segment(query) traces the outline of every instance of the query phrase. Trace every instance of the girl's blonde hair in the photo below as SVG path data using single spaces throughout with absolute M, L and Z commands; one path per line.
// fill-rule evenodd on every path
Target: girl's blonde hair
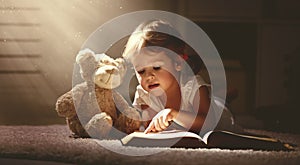
M 126 59 L 131 60 L 135 54 L 140 52 L 143 48 L 148 47 L 161 47 L 172 51 L 183 58 L 188 64 L 192 69 L 195 74 L 200 70 L 200 66 L 193 63 L 190 63 L 194 61 L 188 58 L 191 57 L 184 52 L 188 46 L 181 38 L 183 37 L 180 34 L 172 25 L 165 21 L 161 20 L 150 20 L 152 21 L 145 22 L 139 25 L 131 35 L 128 40 L 122 56 Z M 200 59 L 199 63 L 202 60 Z M 159 49 L 162 50 L 164 49 Z

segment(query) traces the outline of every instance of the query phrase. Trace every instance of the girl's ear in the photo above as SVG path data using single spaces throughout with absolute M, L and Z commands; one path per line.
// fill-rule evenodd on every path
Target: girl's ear
M 181 71 L 183 66 L 183 59 L 179 56 L 177 56 L 175 60 L 175 67 L 176 71 Z
M 180 65 L 179 65 L 174 68 L 178 71 L 181 71 L 182 70 L 182 66 Z

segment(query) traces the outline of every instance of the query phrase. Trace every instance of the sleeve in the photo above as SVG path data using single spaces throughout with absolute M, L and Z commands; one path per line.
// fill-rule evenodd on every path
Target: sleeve
M 150 104 L 146 101 L 144 100 L 147 100 L 147 94 L 141 86 L 142 85 L 138 85 L 136 89 L 136 90 L 133 102 L 133 106 L 136 108 L 141 110 L 141 106 L 144 105 L 148 105 Z
M 189 98 L 189 102 L 192 106 L 193 104 L 196 93 L 200 90 L 198 89 L 202 86 L 206 86 L 208 88 L 209 92 L 209 96 L 211 97 L 211 85 L 205 82 L 203 78 L 199 75 L 197 75 L 195 76 L 193 81 L 189 81 L 186 85 L 185 87 L 185 91 L 187 92 L 184 97 Z

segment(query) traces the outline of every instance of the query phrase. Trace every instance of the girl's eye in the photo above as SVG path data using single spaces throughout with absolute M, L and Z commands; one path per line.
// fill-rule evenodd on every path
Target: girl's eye
M 155 70 L 160 70 L 162 68 L 160 66 L 156 66 L 152 68 Z
M 144 70 L 140 70 L 136 72 L 141 75 L 142 74 L 146 71 Z

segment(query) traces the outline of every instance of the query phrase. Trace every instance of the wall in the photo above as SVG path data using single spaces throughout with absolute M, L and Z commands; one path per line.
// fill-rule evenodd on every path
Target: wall
M 173 10 L 172 6 L 170 1 L 146 1 L 134 0 L 128 1 L 116 0 L 31 0 L 2 0 L 0 7 L 0 92 L 0 124 L 39 124 L 64 123 L 64 120 L 58 118 L 54 109 L 56 100 L 61 95 L 71 89 L 73 68 L 76 54 L 90 34 L 107 21 L 122 14 L 143 9 L 150 9 Z
M 132 0 L 128 1 L 122 0 L 24 0 L 2 0 L 0 8 L 0 102 L 0 124 L 37 124 L 64 123 L 63 119 L 58 118 L 53 108 L 57 97 L 69 90 L 72 85 L 72 74 L 75 57 L 81 46 L 91 33 L 105 22 L 119 15 L 133 11 L 151 9 L 171 11 L 182 15 L 194 21 L 207 32 L 215 44 L 224 62 L 228 81 L 228 86 L 237 88 L 240 96 L 230 104 L 235 114 L 248 114 L 260 107 L 286 103 L 290 95 L 285 85 L 289 80 L 284 71 L 289 62 L 283 62 L 287 55 L 297 53 L 300 21 L 299 10 L 300 4 L 295 0 L 233 0 L 229 1 L 217 0 Z M 236 39 L 231 40 L 230 35 Z

